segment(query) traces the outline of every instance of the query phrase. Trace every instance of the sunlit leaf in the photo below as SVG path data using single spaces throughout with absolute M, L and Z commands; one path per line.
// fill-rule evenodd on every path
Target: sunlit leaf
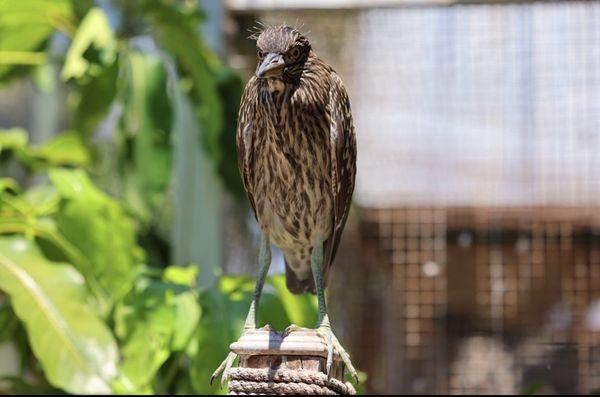
M 112 29 L 107 16 L 101 8 L 95 8 L 90 9 L 78 28 L 72 43 L 69 48 L 61 75 L 62 80 L 68 80 L 72 78 L 79 79 L 86 77 L 91 77 L 99 75 L 106 66 L 114 62 L 116 57 L 116 43 Z
M 11 297 L 11 304 L 17 315 L 25 325 L 33 351 L 43 367 L 45 375 L 52 384 L 72 393 L 84 393 L 88 394 L 107 393 L 111 392 L 110 383 L 117 373 L 117 347 L 112 335 L 106 326 L 86 303 L 90 298 L 86 291 L 83 278 L 71 265 L 48 262 L 33 243 L 21 237 L 5 237 L 0 239 L 0 288 Z
M 81 170 L 72 170 L 56 169 L 49 173 L 50 178 L 62 198 L 60 209 L 56 217 L 59 230 L 64 237 L 82 252 L 93 265 L 94 275 L 104 289 L 117 299 L 130 289 L 138 267 L 143 259 L 143 253 L 136 243 L 135 231 L 133 222 L 116 201 L 95 187 L 85 173 Z
M 24 149 L 27 145 L 28 137 L 27 133 L 24 129 L 20 128 L 13 128 L 6 130 L 0 130 L 0 152 L 7 150 L 13 150 Z
M 171 349 L 174 351 L 181 351 L 185 350 L 196 328 L 201 317 L 201 309 L 194 293 L 187 293 L 179 294 L 173 297 L 173 304 L 175 311 L 174 332 L 171 344 Z
M 165 281 L 188 286 L 191 287 L 195 285 L 199 270 L 198 266 L 194 265 L 191 265 L 186 267 L 180 266 L 170 266 L 165 269 L 163 277 Z
M 0 194 L 5 191 L 9 191 L 18 192 L 20 191 L 20 187 L 17 181 L 12 178 L 4 177 L 6 178 L 0 178 Z
M 90 164 L 90 155 L 81 138 L 76 132 L 65 132 L 55 137 L 42 146 L 31 149 L 29 154 L 54 166 L 68 165 L 73 166 L 84 166 Z
M 200 315 L 200 309 L 195 294 L 188 286 L 157 280 L 141 279 L 137 284 L 135 288 L 116 309 L 115 316 L 117 334 L 122 341 L 123 360 L 120 367 L 123 374 L 136 390 L 145 390 L 150 384 L 156 373 L 174 351 L 184 350 L 197 326 Z
M 211 386 L 209 383 L 211 375 L 228 353 L 230 344 L 240 337 L 251 296 L 247 293 L 243 300 L 233 300 L 227 295 L 214 288 L 201 293 L 200 302 L 203 309 L 203 314 L 196 334 L 197 344 L 197 353 L 192 358 L 190 369 L 190 378 L 195 391 L 200 394 L 225 394 L 226 390 L 222 389 L 216 384 Z
M 28 72 L 31 65 L 37 65 L 45 62 L 46 58 L 44 51 L 45 44 L 56 29 L 70 31 L 73 16 L 70 0 L 2 0 L 0 4 L 0 82 L 6 81 L 11 77 Z
M 281 275 L 268 277 L 268 281 L 275 289 L 278 297 L 282 303 L 292 323 L 305 327 L 312 327 L 316 324 L 318 317 L 316 296 L 309 294 L 295 295 L 290 292 L 289 291 L 286 286 L 285 276 Z

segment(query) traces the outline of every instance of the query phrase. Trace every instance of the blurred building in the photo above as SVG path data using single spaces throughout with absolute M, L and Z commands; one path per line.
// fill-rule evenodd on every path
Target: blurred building
M 358 135 L 359 153 L 355 206 L 331 280 L 334 326 L 360 368 L 369 374 L 367 390 L 373 393 L 589 393 L 600 390 L 600 175 L 600 1 L 454 3 L 439 1 L 321 1 L 229 0 L 229 61 L 247 76 L 255 67 L 254 47 L 247 33 L 257 21 L 298 25 L 308 32 L 317 53 L 335 66 L 350 91 Z

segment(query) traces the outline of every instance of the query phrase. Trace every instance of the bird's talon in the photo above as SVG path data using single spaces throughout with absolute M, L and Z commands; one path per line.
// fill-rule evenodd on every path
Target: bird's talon
M 271 332 L 275 331 L 273 327 L 269 324 L 266 324 L 266 325 L 260 328 L 257 329 L 259 330 Z
M 284 338 L 288 336 L 293 332 L 307 330 L 309 329 L 305 328 L 299 326 L 295 324 L 291 324 L 283 331 L 282 335 Z
M 222 374 L 221 379 L 221 389 L 227 380 L 229 370 L 232 368 L 233 363 L 237 356 L 237 354 L 231 351 L 226 358 L 219 366 L 214 372 L 211 376 L 210 381 L 211 386 L 215 378 Z
M 356 379 L 358 384 L 358 378 L 357 373 L 354 367 L 351 362 L 349 354 L 345 350 L 341 345 L 337 338 L 333 333 L 330 327 L 324 326 L 317 329 L 317 333 L 326 340 L 328 355 L 327 353 L 326 373 L 330 379 L 332 375 L 331 369 L 333 361 L 333 355 L 334 349 L 338 353 L 343 362 L 350 373 L 350 375 Z

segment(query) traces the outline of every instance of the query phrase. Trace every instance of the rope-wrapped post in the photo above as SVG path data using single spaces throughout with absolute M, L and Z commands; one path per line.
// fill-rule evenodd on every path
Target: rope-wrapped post
M 230 395 L 246 395 L 250 394 L 285 395 L 310 394 L 315 395 L 332 395 L 355 394 L 353 386 L 349 382 L 344 383 L 344 365 L 338 354 L 334 353 L 330 377 L 326 373 L 327 349 L 322 338 L 313 330 L 301 330 L 293 331 L 284 337 L 281 333 L 268 329 L 257 329 L 246 333 L 236 342 L 231 344 L 230 349 L 240 356 L 239 367 L 230 369 L 228 373 Z

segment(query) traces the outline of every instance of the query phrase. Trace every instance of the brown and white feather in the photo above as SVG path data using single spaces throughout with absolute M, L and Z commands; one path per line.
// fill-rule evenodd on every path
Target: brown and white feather
M 307 39 L 294 29 L 286 27 L 269 27 L 258 37 L 257 47 L 264 51 L 284 51 L 292 46 L 298 46 L 307 53 L 301 63 L 297 62 L 284 71 L 280 79 L 251 78 L 245 88 L 240 109 L 237 133 L 238 164 L 248 198 L 260 227 L 284 253 L 288 288 L 295 293 L 315 290 L 310 268 L 310 256 L 317 234 L 325 238 L 324 276 L 325 280 L 336 253 L 349 210 L 355 182 L 356 142 L 349 98 L 341 80 L 332 68 L 314 54 Z

